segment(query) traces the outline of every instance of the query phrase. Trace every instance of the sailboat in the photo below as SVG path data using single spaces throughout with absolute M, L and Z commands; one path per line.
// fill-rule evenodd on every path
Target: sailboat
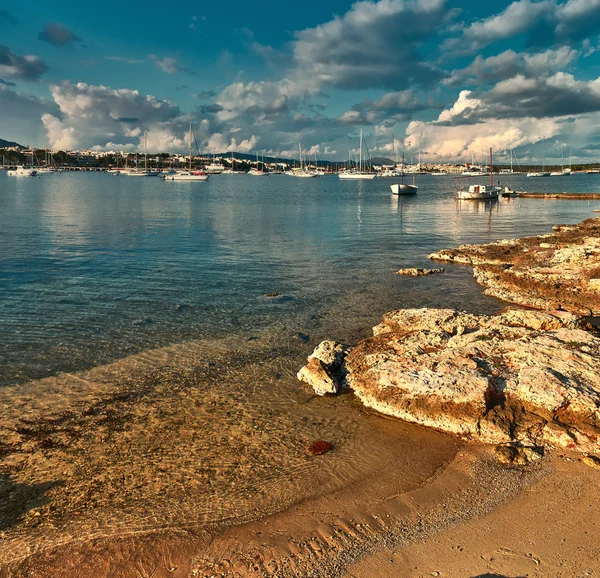
M 564 166 L 564 141 L 562 144 L 562 155 L 561 170 L 559 171 L 554 171 L 550 173 L 550 176 L 565 176 L 570 174 L 570 170 L 566 170 Z
M 551 175 L 551 173 L 549 172 L 545 172 L 544 167 L 545 169 L 545 138 L 544 136 L 543 143 L 543 156 L 542 171 L 540 172 L 535 172 L 535 171 L 527 173 L 526 177 L 546 177 Z
M 130 177 L 148 177 L 152 175 L 147 168 L 147 130 L 144 133 L 144 147 L 145 151 L 144 160 L 144 169 L 142 172 L 139 168 L 138 158 L 138 154 L 136 151 L 136 169 L 125 173 Z
M 245 171 L 239 171 L 235 170 L 235 160 L 233 150 L 231 153 L 231 167 L 232 168 L 221 171 L 221 174 L 234 174 L 238 175 L 241 174 L 245 174 Z
M 363 151 L 363 143 L 364 141 L 362 128 L 360 131 L 360 137 L 359 148 L 360 154 L 358 167 L 358 171 L 354 170 L 346 171 L 338 173 L 339 179 L 354 180 L 371 180 L 376 177 L 375 173 L 364 171 L 362 149 Z
M 199 171 L 193 171 L 192 166 L 192 153 L 193 131 L 192 123 L 190 123 L 189 128 L 189 169 L 186 171 L 179 171 L 174 174 L 165 174 L 164 179 L 172 181 L 199 182 L 207 181 L 209 177 L 206 173 Z
M 404 154 L 403 152 L 402 163 L 401 183 L 392 184 L 390 187 L 392 194 L 397 195 L 407 195 L 416 194 L 418 190 L 418 186 L 415 185 L 415 178 L 413 174 L 413 184 L 408 184 L 404 183 L 404 173 L 405 175 L 404 166 Z
M 308 167 L 304 165 L 303 158 L 303 153 L 300 143 L 299 145 L 300 169 L 292 171 L 291 174 L 292 176 L 300 178 L 313 178 L 317 175 L 313 172 L 308 170 Z
M 258 157 L 258 151 L 256 154 L 256 159 L 257 167 L 255 168 L 250 169 L 249 174 L 252 176 L 267 176 L 268 174 L 264 169 L 264 154 L 263 152 L 262 163 L 262 169 L 258 168 L 259 164 Z
M 493 185 L 493 171 L 492 148 L 490 148 L 490 166 L 489 170 L 490 178 L 490 185 L 470 185 L 467 191 L 460 188 L 460 180 L 458 178 L 459 188 L 454 197 L 459 200 L 497 200 L 500 192 L 500 188 Z

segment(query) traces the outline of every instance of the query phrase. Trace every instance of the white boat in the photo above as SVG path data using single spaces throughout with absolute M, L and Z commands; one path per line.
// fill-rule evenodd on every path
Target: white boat
M 338 173 L 338 178 L 344 180 L 371 180 L 375 178 L 376 174 L 371 172 L 364 171 L 362 156 L 363 143 L 364 141 L 362 128 L 360 131 L 360 139 L 359 143 L 360 155 L 359 159 L 358 170 L 351 170 L 345 171 Z M 368 154 L 368 148 L 367 151 Z
M 292 176 L 299 178 L 313 178 L 317 176 L 315 172 L 309 170 L 307 166 L 305 166 L 304 162 L 304 158 L 302 148 L 300 143 L 299 146 L 300 169 L 293 169 L 289 174 Z
M 20 166 L 15 169 L 8 170 L 7 173 L 8 176 L 27 176 L 29 177 L 37 175 L 37 171 L 32 168 L 28 168 Z
M 490 183 L 489 185 L 470 185 L 468 189 L 464 190 L 460 188 L 460 179 L 459 182 L 459 189 L 455 195 L 455 199 L 460 200 L 497 200 L 501 189 L 493 185 L 493 171 L 492 150 L 490 147 L 490 165 L 489 169 Z
M 429 173 L 433 176 L 446 176 L 449 174 L 446 172 L 431 172 L 433 173 Z
M 258 168 L 259 164 L 258 155 L 258 151 L 256 154 L 256 158 L 257 168 L 251 168 L 248 174 L 252 176 L 267 176 L 268 172 L 264 170 L 265 165 L 264 164 L 264 153 L 263 151 L 262 169 Z
M 170 171 L 163 174 L 164 181 L 197 182 L 203 182 L 208 180 L 209 175 L 202 171 L 194 171 L 192 168 L 192 153 L 193 131 L 192 125 L 190 122 L 189 129 L 189 169 L 184 171 L 178 171 L 174 173 Z
M 392 194 L 397 195 L 409 195 L 416 194 L 418 190 L 418 186 L 416 186 L 415 182 L 415 178 L 413 174 L 413 184 L 408 184 L 404 183 L 404 154 L 403 152 L 402 163 L 403 170 L 401 178 L 401 183 L 392 184 L 390 187 Z
M 545 136 L 543 139 L 543 152 L 542 171 L 534 171 L 527 173 L 526 177 L 546 177 L 551 176 L 550 172 L 544 170 L 545 162 Z
M 338 173 L 338 178 L 344 180 L 370 180 L 374 179 L 376 175 L 373 173 L 364 173 L 347 171 L 345 172 Z
M 459 200 L 489 200 L 498 199 L 499 192 L 500 188 L 486 185 L 470 185 L 468 190 L 460 190 L 455 193 L 455 198 Z
M 198 171 L 180 171 L 173 174 L 169 174 L 164 177 L 165 180 L 178 181 L 194 182 L 199 181 L 208 181 L 209 175 L 205 173 Z

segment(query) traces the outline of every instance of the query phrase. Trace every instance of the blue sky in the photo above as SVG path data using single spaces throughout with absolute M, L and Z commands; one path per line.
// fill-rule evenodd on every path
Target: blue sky
M 466 160 L 492 146 L 501 159 L 512 147 L 523 162 L 539 161 L 545 147 L 548 159 L 560 159 L 563 142 L 576 160 L 597 161 L 600 157 L 600 0 L 521 0 L 514 2 L 451 2 L 442 0 L 306 1 L 297 6 L 274 1 L 210 3 L 180 1 L 172 6 L 151 2 L 141 5 L 84 3 L 67 0 L 60 3 L 29 2 L 24 11 L 0 2 L 0 137 L 39 147 L 137 150 L 145 130 L 151 152 L 185 150 L 185 132 L 192 121 L 203 148 L 210 152 L 267 150 L 272 153 L 294 154 L 299 143 L 326 159 L 346 159 L 361 127 L 374 154 L 391 156 L 393 136 L 409 156 L 420 150 L 426 160 Z

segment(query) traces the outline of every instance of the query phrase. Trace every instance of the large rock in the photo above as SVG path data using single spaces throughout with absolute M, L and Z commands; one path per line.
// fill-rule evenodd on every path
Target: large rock
M 495 444 L 517 443 L 528 446 L 554 445 L 586 452 L 600 452 L 600 376 L 597 370 L 597 360 L 600 353 L 600 338 L 580 328 L 581 322 L 569 313 L 545 313 L 529 310 L 508 310 L 496 316 L 478 316 L 450 310 L 397 310 L 385 315 L 381 324 L 374 328 L 374 336 L 359 343 L 345 359 L 346 382 L 364 404 L 382 413 L 472 439 Z M 318 360 L 312 359 L 308 368 Z
M 600 219 L 589 219 L 578 225 L 556 227 L 553 233 L 536 237 L 506 240 L 484 245 L 465 245 L 455 249 L 444 250 L 430 255 L 429 259 L 470 265 L 474 267 L 474 275 L 477 281 L 486 288 L 486 294 L 516 304 L 543 309 L 563 309 L 579 315 L 600 315 Z

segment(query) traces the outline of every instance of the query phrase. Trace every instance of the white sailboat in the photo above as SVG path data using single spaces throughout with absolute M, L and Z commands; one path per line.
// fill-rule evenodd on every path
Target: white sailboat
M 375 173 L 364 171 L 362 150 L 363 148 L 363 133 L 362 129 L 360 130 L 359 155 L 360 155 L 359 160 L 358 171 L 355 169 L 338 173 L 338 178 L 346 180 L 371 180 L 375 178 Z
M 164 177 L 165 180 L 191 182 L 203 182 L 208 180 L 209 175 L 201 171 L 193 171 L 192 166 L 192 152 L 193 130 L 192 124 L 190 122 L 189 129 L 189 169 L 186 171 L 179 171 L 174 174 L 166 174 Z
M 415 177 L 413 174 L 413 184 L 408 184 L 404 183 L 404 154 L 403 152 L 401 183 L 392 184 L 390 187 L 392 194 L 397 195 L 409 195 L 416 194 L 418 190 L 418 186 L 416 186 L 415 181 Z
M 497 200 L 500 192 L 500 188 L 493 185 L 493 172 L 492 149 L 490 147 L 490 167 L 489 171 L 490 179 L 490 185 L 470 185 L 467 190 L 461 189 L 460 184 L 460 178 L 459 181 L 459 189 L 455 195 L 455 199 L 460 200 Z
M 138 155 L 136 151 L 136 169 L 133 170 L 126 173 L 128 177 L 148 177 L 152 175 L 147 168 L 147 131 L 145 131 L 144 134 L 145 161 L 145 167 L 143 171 L 139 171 Z
M 258 155 L 258 151 L 256 154 L 256 159 L 257 167 L 255 168 L 250 169 L 249 174 L 252 176 L 267 176 L 268 174 L 264 169 L 264 153 L 263 151 L 262 164 L 262 169 L 258 168 L 259 164 Z
M 544 170 L 545 168 L 545 136 L 543 139 L 543 154 L 542 171 L 540 172 L 533 171 L 526 174 L 527 177 L 547 177 L 551 175 L 551 173 Z
M 299 178 L 313 178 L 317 175 L 313 172 L 308 170 L 308 167 L 304 164 L 303 159 L 303 153 L 301 145 L 299 143 L 299 147 L 300 169 L 298 170 L 293 170 L 291 173 L 292 176 Z

